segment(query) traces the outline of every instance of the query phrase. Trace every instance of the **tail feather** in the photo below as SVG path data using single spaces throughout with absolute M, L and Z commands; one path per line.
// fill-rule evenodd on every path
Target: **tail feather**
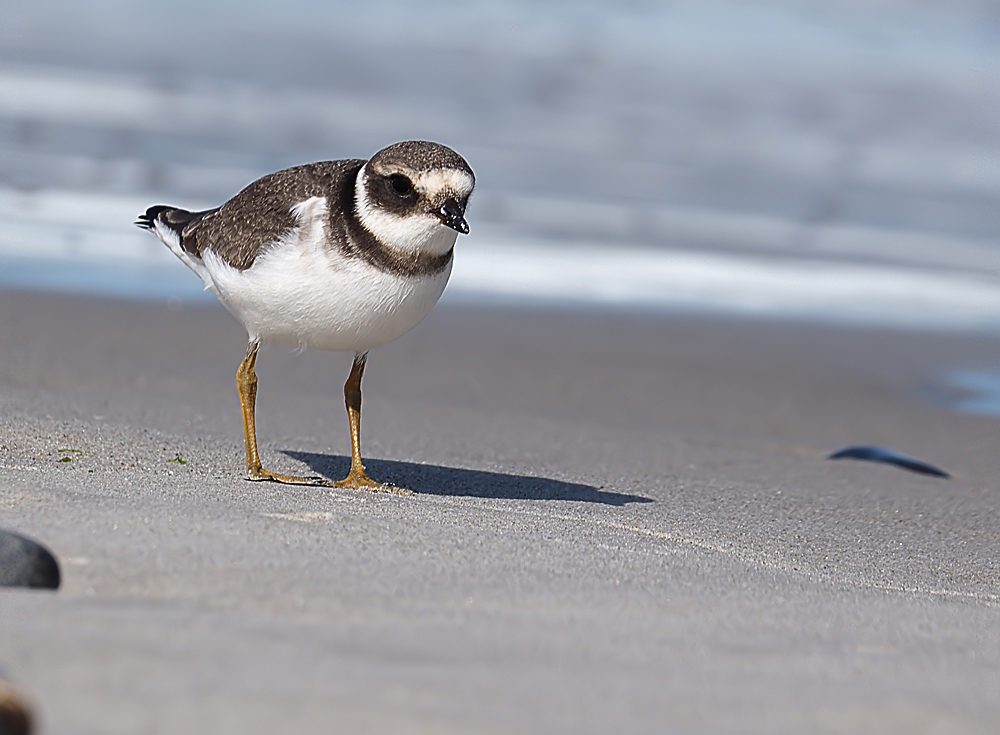
M 160 214 L 173 208 L 162 205 L 156 205 L 148 208 L 145 213 L 139 214 L 134 224 L 144 229 L 152 231 L 154 228 L 154 222 L 158 219 Z
M 145 213 L 139 215 L 135 223 L 139 227 L 153 232 L 181 258 L 181 250 L 195 257 L 200 257 L 200 250 L 198 242 L 197 225 L 207 215 L 214 213 L 217 209 L 194 212 L 170 206 L 156 205 L 147 209 Z
M 214 210 L 199 212 L 194 212 L 174 207 L 163 205 L 156 205 L 147 209 L 145 213 L 139 215 L 135 224 L 141 228 L 154 231 L 156 221 L 159 222 L 180 235 L 187 225 Z
M 145 213 L 139 215 L 135 224 L 141 228 L 153 232 L 177 257 L 202 278 L 208 289 L 213 287 L 212 277 L 202 262 L 199 241 L 198 223 L 207 215 L 211 214 L 218 209 L 195 212 L 163 205 L 157 205 L 147 209 Z

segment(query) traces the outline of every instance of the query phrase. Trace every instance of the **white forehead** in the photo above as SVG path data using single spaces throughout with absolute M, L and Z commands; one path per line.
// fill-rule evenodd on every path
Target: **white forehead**
M 436 170 L 417 173 L 412 176 L 413 185 L 420 193 L 431 196 L 443 191 L 450 191 L 462 196 L 470 195 L 474 186 L 474 179 L 467 172 L 456 169 L 436 169 Z

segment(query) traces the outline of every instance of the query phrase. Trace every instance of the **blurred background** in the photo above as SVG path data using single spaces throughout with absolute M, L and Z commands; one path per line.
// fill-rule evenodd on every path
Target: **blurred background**
M 168 299 L 173 305 L 204 298 L 199 281 L 154 238 L 131 225 L 138 213 L 156 202 L 195 208 L 217 205 L 262 174 L 306 161 L 368 156 L 397 139 L 426 138 L 449 144 L 469 160 L 479 179 L 470 214 L 473 235 L 460 241 L 449 299 L 483 299 L 678 308 L 952 328 L 1000 325 L 1000 131 L 1000 3 L 904 0 L 713 2 L 536 1 L 369 3 L 290 2 L 266 4 L 98 0 L 66 2 L 3 2 L 0 29 L 0 285 Z

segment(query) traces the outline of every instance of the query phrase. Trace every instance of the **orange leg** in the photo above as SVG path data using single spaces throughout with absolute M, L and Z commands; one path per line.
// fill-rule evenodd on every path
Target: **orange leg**
M 323 478 L 292 476 L 270 472 L 262 467 L 258 452 L 255 423 L 255 408 L 257 388 L 257 377 L 255 371 L 255 364 L 259 343 L 253 341 L 248 347 L 247 353 L 237 372 L 237 376 L 243 416 L 246 450 L 246 473 L 248 479 L 258 481 L 267 480 L 290 484 L 362 489 L 408 495 L 413 493 L 406 489 L 379 483 L 368 477 L 363 466 L 360 447 L 361 427 L 361 381 L 366 363 L 367 352 L 356 355 L 351 372 L 344 387 L 345 398 L 350 426 L 352 450 L 351 468 L 347 478 L 338 482 L 332 482 Z
M 329 483 L 321 478 L 292 476 L 275 473 L 263 469 L 258 453 L 255 424 L 255 408 L 257 388 L 257 377 L 255 371 L 255 364 L 259 343 L 251 341 L 246 355 L 237 372 L 237 379 L 243 416 L 246 450 L 246 469 L 247 479 L 257 481 L 268 480 L 291 484 L 314 485 L 328 485 Z
M 409 490 L 376 482 L 367 475 L 362 461 L 361 450 L 361 408 L 362 398 L 361 383 L 367 360 L 367 353 L 358 353 L 355 357 L 350 374 L 344 386 L 345 402 L 349 419 L 352 449 L 351 466 L 349 473 L 345 479 L 334 483 L 336 487 L 363 489 L 380 492 L 390 492 L 400 494 L 413 494 Z

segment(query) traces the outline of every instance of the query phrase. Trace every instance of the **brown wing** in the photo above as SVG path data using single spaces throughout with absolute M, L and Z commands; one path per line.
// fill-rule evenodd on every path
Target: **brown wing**
M 238 270 L 244 270 L 250 267 L 258 256 L 297 223 L 291 208 L 305 200 L 315 196 L 328 197 L 331 208 L 342 199 L 345 186 L 354 177 L 365 161 L 351 159 L 308 164 L 275 172 L 255 181 L 217 209 L 197 212 L 163 206 L 151 207 L 136 224 L 151 230 L 154 220 L 163 223 L 179 235 L 182 249 L 200 259 L 208 249 Z

